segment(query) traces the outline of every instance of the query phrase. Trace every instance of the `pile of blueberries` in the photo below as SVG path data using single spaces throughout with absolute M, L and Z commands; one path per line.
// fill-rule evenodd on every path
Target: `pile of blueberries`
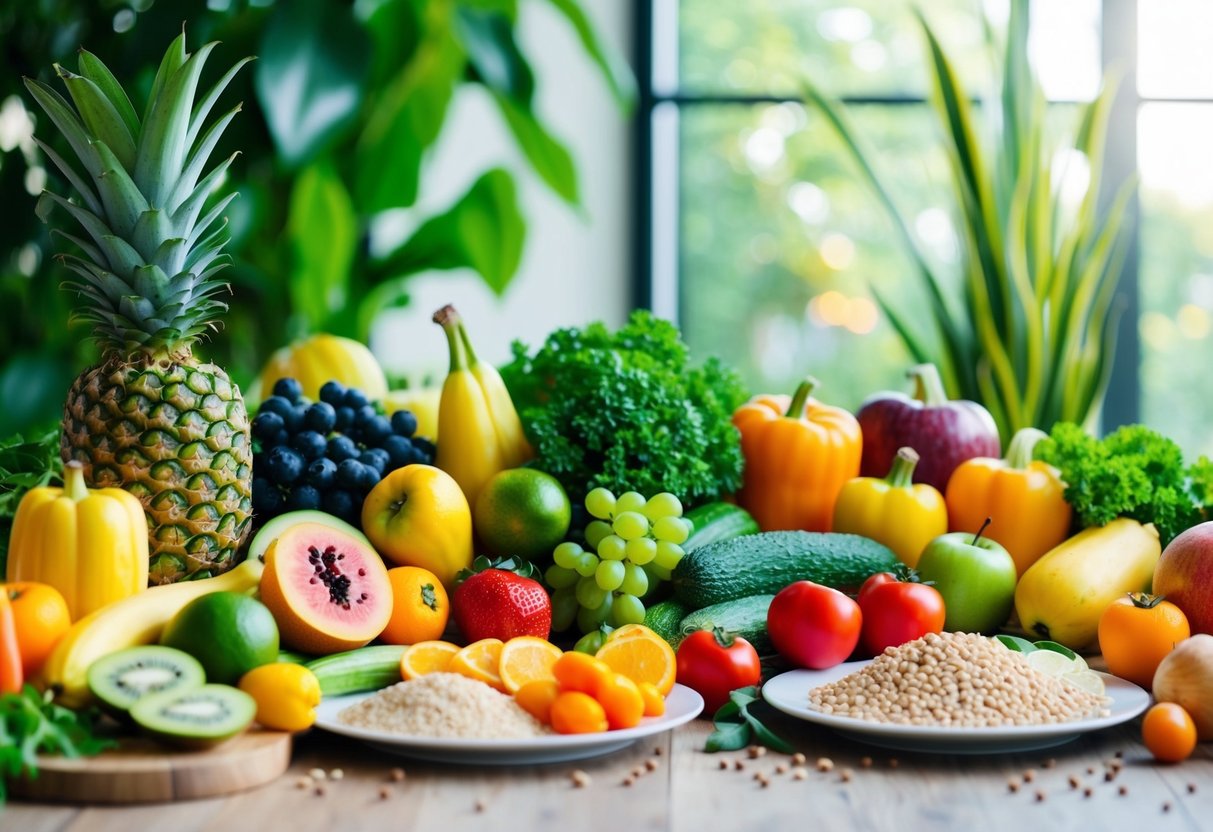
M 273 394 L 262 403 L 251 427 L 256 444 L 253 465 L 252 505 L 259 523 L 289 510 L 322 510 L 360 527 L 361 506 L 366 495 L 386 474 L 412 463 L 432 464 L 436 448 L 430 440 L 416 436 L 417 422 L 413 413 L 401 409 L 389 418 L 378 411 L 363 392 L 331 380 L 322 386 L 317 403 L 302 400 L 301 384 L 294 378 L 283 378 L 274 385 Z

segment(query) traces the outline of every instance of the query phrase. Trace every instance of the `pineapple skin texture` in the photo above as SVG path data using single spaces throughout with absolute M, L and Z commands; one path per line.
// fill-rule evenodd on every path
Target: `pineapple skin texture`
M 251 526 L 252 445 L 249 418 L 239 389 L 220 366 L 197 363 L 190 354 L 170 358 L 135 355 L 126 361 L 111 358 L 79 375 L 69 390 L 62 424 L 61 457 L 83 463 L 86 483 L 92 488 L 121 487 L 140 499 L 148 519 L 149 584 L 164 584 L 219 575 L 239 563 L 239 550 Z

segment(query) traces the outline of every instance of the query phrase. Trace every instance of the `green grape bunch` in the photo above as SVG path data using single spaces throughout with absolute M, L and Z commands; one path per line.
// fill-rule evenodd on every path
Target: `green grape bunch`
M 616 497 L 609 489 L 599 487 L 590 491 L 585 497 L 585 508 L 594 519 L 587 525 L 584 535 L 589 551 L 576 542 L 567 541 L 558 545 L 553 552 L 553 565 L 546 570 L 544 577 L 552 592 L 553 630 L 567 630 L 575 621 L 581 632 L 588 633 L 605 624 L 615 627 L 644 622 L 645 608 L 641 598 L 663 580 L 667 580 L 685 553 L 681 546 L 693 531 L 691 520 L 682 517 L 683 508 L 677 496 L 664 491 L 648 499 L 638 492 L 628 491 Z

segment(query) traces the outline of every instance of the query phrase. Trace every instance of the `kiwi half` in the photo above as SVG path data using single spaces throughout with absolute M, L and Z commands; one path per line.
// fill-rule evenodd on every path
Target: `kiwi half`
M 125 715 L 136 701 L 149 694 L 199 687 L 206 682 L 203 665 L 188 653 L 170 647 L 147 645 L 123 649 L 95 661 L 89 668 L 87 676 L 88 685 L 94 696 L 111 711 L 120 716 Z
M 144 696 L 131 707 L 130 714 L 135 723 L 155 737 L 175 744 L 193 748 L 204 748 L 220 743 L 244 731 L 252 722 L 256 713 L 256 703 L 252 697 L 238 689 L 222 684 L 208 684 L 200 687 L 174 690 Z

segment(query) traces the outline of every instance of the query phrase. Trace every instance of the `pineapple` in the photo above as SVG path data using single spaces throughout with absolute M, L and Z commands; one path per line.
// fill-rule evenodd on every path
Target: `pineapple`
M 44 191 L 37 208 L 42 218 L 55 206 L 73 216 L 85 234 L 59 233 L 83 254 L 61 254 L 61 262 L 79 278 L 68 284 L 82 298 L 75 317 L 89 324 L 102 351 L 101 362 L 78 377 L 69 390 L 62 425 L 61 455 L 82 462 L 90 487 L 120 486 L 140 498 L 149 520 L 150 583 L 167 583 L 219 574 L 233 566 L 251 520 L 251 445 L 248 415 L 239 390 L 222 368 L 196 359 L 190 350 L 199 337 L 214 328 L 227 306 L 216 297 L 229 287 L 215 278 L 228 259 L 221 253 L 228 236 L 222 214 L 233 193 L 202 212 L 235 155 L 202 176 L 207 160 L 239 105 L 203 129 L 216 100 L 245 61 L 236 64 L 195 104 L 199 78 L 213 43 L 187 55 L 184 32 L 173 41 L 160 64 L 142 120 L 112 74 L 97 57 L 81 49 L 78 75 L 56 65 L 75 107 L 48 85 L 28 78 L 25 85 L 71 147 L 85 175 L 39 140 L 39 145 L 79 194 L 75 200 Z

